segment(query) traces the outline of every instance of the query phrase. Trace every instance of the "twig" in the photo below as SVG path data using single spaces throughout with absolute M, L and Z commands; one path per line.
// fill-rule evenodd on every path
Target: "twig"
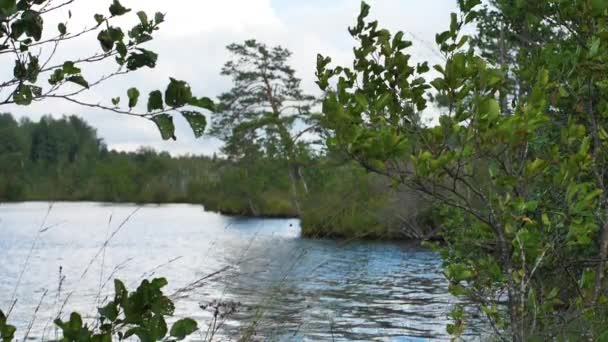
M 34 312 L 32 319 L 29 324 L 25 335 L 24 336 L 23 341 L 27 341 L 28 339 L 28 337 L 34 324 L 37 314 L 39 311 L 43 301 L 46 296 L 48 292 L 48 290 L 45 290 Z
M 225 266 L 225 267 L 219 270 L 205 276 L 199 279 L 180 289 L 179 289 L 171 295 L 170 294 L 169 298 L 173 299 L 184 298 L 182 297 L 178 297 L 180 294 L 192 291 L 194 289 L 199 287 L 203 285 L 205 280 L 207 280 L 224 272 L 233 267 L 229 266 Z
M 90 261 L 88 265 L 83 272 L 80 278 L 81 281 L 86 275 L 94 262 L 103 252 L 108 245 L 111 240 L 116 236 L 129 221 L 142 207 L 138 207 L 126 217 L 116 229 L 112 233 L 109 238 L 105 240 L 102 246 L 92 259 Z
M 32 244 L 27 256 L 24 264 L 22 268 L 16 284 L 13 290 L 10 302 L 16 303 L 16 294 L 22 280 L 22 278 L 27 268 L 32 255 L 36 245 L 42 233 L 49 230 L 45 226 L 47 220 L 49 215 L 52 210 L 54 203 L 50 203 L 46 213 L 35 238 Z M 6 316 L 9 317 L 14 307 L 13 305 Z
M 99 305 L 99 301 L 101 294 L 103 282 L 103 278 L 105 265 L 105 257 L 106 253 L 105 244 L 104 246 L 101 262 L 100 269 L 99 286 L 96 301 Z M 111 226 L 113 214 L 110 214 L 107 227 L 108 229 L 106 236 L 106 241 L 108 237 L 108 236 Z

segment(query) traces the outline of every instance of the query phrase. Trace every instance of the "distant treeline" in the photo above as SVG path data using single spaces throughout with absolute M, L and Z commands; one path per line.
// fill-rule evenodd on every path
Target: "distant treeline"
M 150 148 L 142 148 L 135 152 L 120 152 L 109 150 L 93 128 L 77 116 L 67 116 L 57 119 L 45 115 L 38 123 L 25 119 L 17 121 L 9 114 L 0 114 L 0 201 L 92 201 L 148 203 L 191 203 L 204 205 L 206 209 L 231 215 L 281 217 L 294 217 L 298 215 L 290 196 L 290 183 L 287 163 L 283 159 L 264 156 L 239 162 L 215 156 L 189 156 L 173 157 L 165 152 L 158 152 Z M 301 216 L 304 236 L 328 236 L 370 239 L 420 237 L 425 234 L 425 207 L 417 197 L 393 189 L 380 177 L 367 173 L 347 159 L 335 154 L 310 155 L 303 168 L 310 192 L 302 200 Z

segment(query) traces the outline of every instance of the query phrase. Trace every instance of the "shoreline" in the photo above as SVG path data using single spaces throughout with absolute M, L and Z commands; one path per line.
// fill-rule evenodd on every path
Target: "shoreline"
M 106 205 L 157 206 L 179 204 L 200 206 L 204 211 L 234 218 L 251 219 L 300 219 L 302 224 L 301 217 L 292 213 L 253 214 L 246 212 L 238 212 L 227 210 L 215 210 L 208 208 L 202 203 L 197 203 L 185 201 L 147 202 L 115 201 L 78 200 L 64 199 L 51 200 L 47 199 L 32 199 L 30 200 L 6 201 L 0 201 L 0 205 L 5 204 L 50 203 L 86 203 Z M 425 239 L 414 239 L 401 236 L 397 233 L 391 234 L 380 234 L 376 231 L 364 231 L 359 234 L 345 234 L 336 229 L 320 229 L 312 227 L 308 227 L 300 224 L 300 233 L 302 238 L 313 239 L 327 239 L 339 241 L 342 240 L 361 241 L 414 242 L 420 243 Z

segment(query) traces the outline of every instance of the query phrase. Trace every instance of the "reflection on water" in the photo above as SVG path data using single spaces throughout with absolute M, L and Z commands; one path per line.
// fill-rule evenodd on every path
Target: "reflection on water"
M 388 340 L 399 341 L 444 339 L 448 313 L 456 300 L 447 293 L 447 285 L 440 272 L 440 260 L 435 253 L 407 243 L 342 242 L 300 239 L 297 220 L 236 219 L 204 212 L 201 207 L 186 205 L 145 206 L 137 211 L 137 206 L 88 203 L 55 203 L 47 217 L 48 203 L 0 204 L 0 307 L 6 310 L 14 296 L 18 300 L 10 319 L 23 333 L 31 322 L 36 306 L 43 300 L 30 335 L 52 337 L 56 334 L 50 322 L 66 302 L 63 313 L 74 310 L 95 313 L 95 307 L 113 293 L 111 278 L 120 277 L 133 289 L 142 278 L 165 276 L 171 281 L 167 293 L 174 293 L 179 315 L 188 315 L 202 322 L 209 322 L 212 313 L 199 307 L 214 300 L 240 302 L 239 312 L 222 326 L 217 339 L 227 339 L 254 325 L 257 339 L 286 341 L 299 340 Z M 195 281 L 220 270 L 219 274 L 205 281 Z M 59 268 L 65 279 L 59 289 Z M 20 280 L 26 259 L 27 265 Z M 106 248 L 101 248 L 109 238 Z

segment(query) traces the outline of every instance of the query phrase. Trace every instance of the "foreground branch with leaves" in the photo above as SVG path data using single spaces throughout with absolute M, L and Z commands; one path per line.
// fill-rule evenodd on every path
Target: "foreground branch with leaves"
M 435 202 L 445 244 L 437 246 L 445 261 L 445 272 L 452 294 L 467 297 L 488 320 L 499 338 L 517 341 L 535 339 L 573 338 L 604 339 L 608 336 L 606 266 L 608 251 L 608 193 L 606 186 L 608 127 L 608 82 L 605 71 L 608 60 L 608 3 L 601 1 L 554 1 L 526 2 L 494 1 L 483 6 L 479 0 L 459 0 L 461 12 L 452 14 L 449 30 L 437 35 L 436 41 L 446 60 L 445 64 L 429 67 L 427 63 L 412 64 L 407 50 L 411 45 L 401 32 L 393 34 L 366 20 L 371 8 L 364 3 L 356 25 L 349 30 L 358 43 L 352 68 L 342 67 L 330 68 L 331 58 L 318 56 L 318 85 L 327 93 L 323 108 L 325 125 L 333 132 L 327 141 L 328 147 L 344 151 L 368 170 L 386 176 L 395 183 L 416 191 Z M 424 126 L 419 118 L 429 107 L 428 93 L 442 100 L 438 126 Z M 467 310 L 459 306 L 454 309 L 448 331 L 457 337 L 465 333 Z M 465 25 L 482 25 L 475 40 L 461 33 Z M 488 23 L 498 21 L 503 30 L 488 36 Z
M 164 91 L 156 90 L 149 93 L 146 111 L 136 111 L 140 98 L 140 91 L 136 88 L 125 89 L 128 104 L 120 106 L 121 100 L 120 96 L 108 100 L 108 104 L 87 102 L 82 97 L 94 88 L 109 80 L 146 68 L 155 68 L 158 58 L 157 52 L 144 48 L 165 20 L 165 14 L 158 12 L 151 18 L 143 11 L 136 12 L 137 23 L 128 29 L 114 25 L 118 18 L 128 15 L 132 10 L 123 6 L 118 0 L 112 2 L 106 14 L 95 14 L 90 27 L 71 29 L 72 14 L 69 8 L 76 0 L 1 0 L 0 5 L 0 61 L 5 65 L 14 65 L 12 78 L 0 81 L 0 107 L 13 104 L 23 106 L 50 99 L 58 99 L 85 107 L 101 109 L 120 114 L 141 117 L 153 121 L 160 131 L 163 139 L 175 139 L 175 129 L 172 115 L 181 115 L 188 121 L 196 137 L 202 136 L 206 125 L 206 118 L 199 110 L 213 111 L 215 104 L 208 98 L 194 96 L 187 82 L 171 78 Z M 67 60 L 57 60 L 58 52 L 62 50 L 68 41 L 85 41 L 90 39 L 97 40 L 99 50 Z M 86 75 L 88 68 L 114 62 L 114 71 L 94 79 L 89 79 Z M 54 29 L 48 28 L 47 19 L 68 9 L 67 18 Z
M 116 20 L 132 12 L 117 0 L 113 0 L 106 14 L 95 14 L 90 27 L 72 29 L 70 6 L 77 0 L 0 0 L 0 60 L 3 66 L 13 65 L 12 76 L 0 82 L 0 107 L 11 105 L 28 106 L 35 102 L 59 99 L 79 105 L 147 119 L 155 123 L 164 139 L 175 139 L 173 115 L 180 114 L 187 120 L 197 138 L 203 135 L 206 125 L 206 119 L 199 109 L 213 111 L 215 104 L 208 98 L 195 97 L 187 82 L 172 78 L 164 91 L 154 90 L 148 96 L 146 111 L 137 112 L 141 92 L 136 87 L 126 90 L 128 105 L 120 107 L 120 96 L 109 100 L 112 104 L 90 103 L 81 98 L 94 88 L 107 81 L 146 68 L 155 68 L 159 54 L 144 47 L 165 20 L 164 13 L 156 13 L 151 19 L 144 11 L 136 12 L 138 22 L 128 29 L 115 25 Z M 72 313 L 68 321 L 57 318 L 54 323 L 62 332 L 62 341 L 111 341 L 116 338 L 122 340 L 136 335 L 141 341 L 182 340 L 198 329 L 196 322 L 188 318 L 178 320 L 168 329 L 166 319 L 174 314 L 173 302 L 160 291 L 168 283 L 164 278 L 143 281 L 135 292 L 129 293 L 120 280 L 115 280 L 115 298 L 99 310 L 98 323 L 92 327 L 84 323 L 81 314 Z M 58 52 L 65 48 L 64 42 L 89 39 L 97 41 L 99 48 L 91 53 L 65 60 L 57 60 Z M 87 68 L 108 62 L 114 62 L 114 71 L 95 79 L 86 78 Z M 4 313 L 0 312 L 0 339 L 5 342 L 13 341 L 16 328 L 9 324 Z M 67 10 L 67 18 L 58 24 L 55 30 L 50 29 L 47 21 L 50 17 Z M 18 144 L 18 139 L 12 142 L 9 136 L 9 145 Z
M 162 290 L 167 284 L 167 280 L 163 278 L 158 278 L 151 281 L 144 280 L 134 292 L 129 292 L 120 280 L 114 280 L 115 294 L 113 300 L 98 309 L 97 323 L 90 325 L 84 322 L 81 314 L 73 312 L 67 321 L 58 318 L 53 322 L 61 331 L 61 342 L 107 342 L 115 340 L 125 340 L 132 336 L 137 336 L 141 342 L 166 341 L 176 341 L 184 339 L 198 330 L 197 322 L 189 318 L 185 318 L 175 321 L 169 330 L 166 319 L 173 316 L 175 308 L 173 302 L 163 294 Z M 4 342 L 10 342 L 14 340 L 16 332 L 16 328 L 7 322 L 7 317 L 0 310 L 0 339 Z

